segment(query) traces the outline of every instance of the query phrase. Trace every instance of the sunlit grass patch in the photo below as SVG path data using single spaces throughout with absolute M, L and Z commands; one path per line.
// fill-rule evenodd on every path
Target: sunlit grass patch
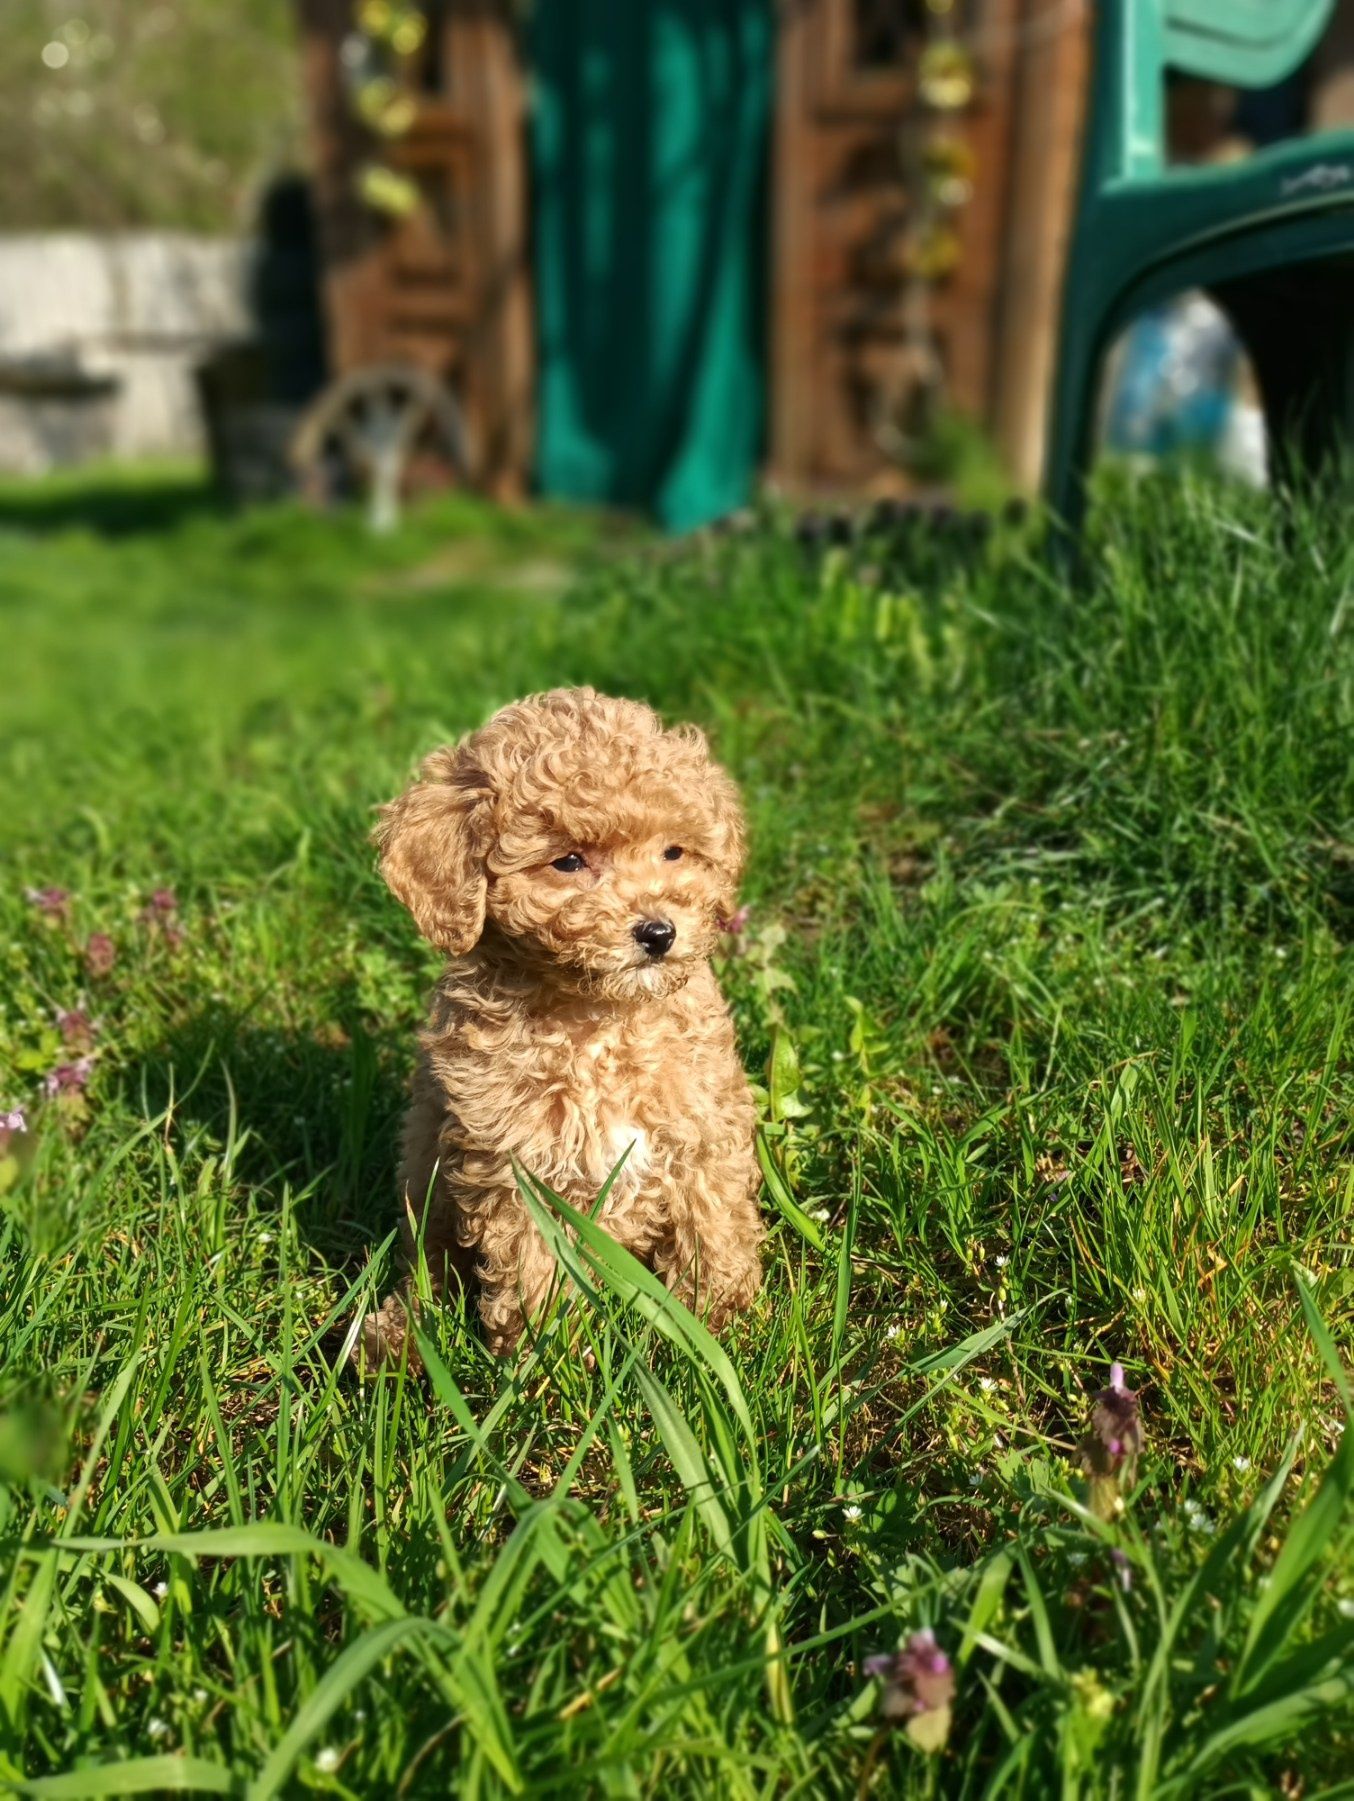
M 464 499 L 419 510 L 391 540 L 284 508 L 230 519 L 180 489 L 121 536 L 71 527 L 74 496 L 0 516 L 6 882 L 0 896 L 0 1776 L 41 1793 L 857 1794 L 1321 1789 L 1351 1758 L 1347 1347 L 1351 1320 L 1351 767 L 1350 548 L 1337 510 L 1151 486 L 1105 509 L 1079 585 L 1052 575 L 1032 528 L 1004 523 L 982 544 L 931 538 L 806 549 L 774 516 L 727 538 L 656 547 L 563 514 L 498 514 Z M 603 1240 L 557 1238 L 574 1281 L 515 1366 L 494 1365 L 457 1309 L 427 1320 L 424 1380 L 351 1378 L 345 1336 L 391 1273 L 394 1139 L 430 962 L 373 875 L 366 829 L 423 751 L 530 688 L 585 679 L 704 723 L 747 795 L 753 846 L 746 907 L 720 964 L 764 1110 L 768 1277 L 756 1309 L 716 1345 Z M 1084 1465 L 1092 1401 L 1117 1361 L 1142 1413 L 1142 1450 L 1094 1494 Z

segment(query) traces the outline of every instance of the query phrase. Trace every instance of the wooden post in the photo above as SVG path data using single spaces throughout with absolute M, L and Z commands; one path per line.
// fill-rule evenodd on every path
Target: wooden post
M 1041 481 L 1049 397 L 1057 353 L 1063 273 L 1075 204 L 1090 61 L 1090 10 L 1083 0 L 1023 0 L 1016 59 L 1012 166 L 996 336 L 992 412 L 997 443 L 1011 474 L 1022 487 L 1034 490 Z
M 473 318 L 465 353 L 466 378 L 478 392 L 476 472 L 486 490 L 502 500 L 522 497 L 532 471 L 534 347 L 531 303 L 525 93 L 511 8 L 504 0 L 457 0 L 450 10 L 448 28 L 449 99 L 472 130 L 475 149 L 472 181 L 467 195 L 475 253 Z
M 803 482 L 810 466 L 813 431 L 814 286 L 809 277 L 814 207 L 814 137 L 807 127 L 810 46 L 814 0 L 784 0 L 778 9 L 774 122 L 772 137 L 769 402 L 769 474 L 789 487 Z

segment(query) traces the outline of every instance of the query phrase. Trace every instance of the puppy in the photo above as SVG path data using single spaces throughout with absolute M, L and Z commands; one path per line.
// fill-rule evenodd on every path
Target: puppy
M 476 1278 L 486 1342 L 496 1355 L 510 1352 L 554 1282 L 557 1266 L 531 1220 L 513 1175 L 514 1160 L 578 1208 L 588 1208 L 623 1156 L 600 1222 L 716 1329 L 751 1302 L 761 1282 L 753 1104 L 727 1008 L 708 963 L 723 919 L 733 914 L 745 849 L 738 793 L 694 727 L 665 730 L 649 707 L 582 689 L 546 692 L 506 707 L 460 745 L 431 753 L 414 785 L 384 809 L 375 836 L 386 883 L 449 962 L 434 994 L 404 1129 L 400 1187 L 408 1262 L 420 1241 L 436 1288 L 453 1275 Z M 399 1355 L 407 1327 L 406 1301 L 398 1294 L 364 1322 L 361 1345 L 370 1364 Z

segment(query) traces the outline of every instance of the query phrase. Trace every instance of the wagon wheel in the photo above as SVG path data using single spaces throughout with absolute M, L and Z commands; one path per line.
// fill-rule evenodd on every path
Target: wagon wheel
M 316 400 L 301 423 L 293 443 L 292 458 L 305 493 L 321 501 L 356 495 L 365 496 L 373 530 L 390 531 L 398 523 L 401 500 L 423 489 L 465 479 L 467 468 L 465 432 L 460 408 L 444 383 L 426 370 L 408 364 L 382 363 L 355 370 L 332 383 Z

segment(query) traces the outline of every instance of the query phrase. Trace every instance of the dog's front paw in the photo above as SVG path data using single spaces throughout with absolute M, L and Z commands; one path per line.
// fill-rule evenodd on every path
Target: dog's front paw
M 406 1357 L 408 1370 L 414 1374 L 422 1369 L 421 1359 L 409 1329 L 409 1313 L 403 1297 L 392 1294 L 379 1310 L 363 1320 L 351 1353 L 351 1360 L 360 1374 L 374 1374 L 382 1369 L 397 1367 L 402 1356 Z

